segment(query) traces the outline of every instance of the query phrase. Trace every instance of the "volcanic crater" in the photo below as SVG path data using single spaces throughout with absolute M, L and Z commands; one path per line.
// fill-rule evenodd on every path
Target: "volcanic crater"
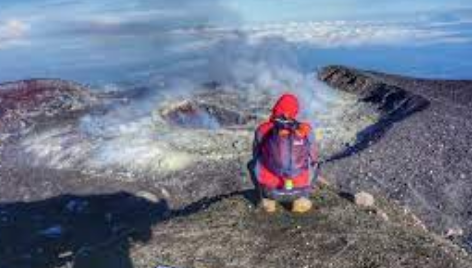
M 112 193 L 125 190 L 148 200 L 160 200 L 166 202 L 161 217 L 177 216 L 177 225 L 199 228 L 196 219 L 202 218 L 211 223 L 219 223 L 231 204 L 252 220 L 254 216 L 238 193 L 253 189 L 246 165 L 250 159 L 253 132 L 258 123 L 268 118 L 271 107 L 280 92 L 247 90 L 213 83 L 219 86 L 203 86 L 198 90 L 179 96 L 162 92 L 156 94 L 152 88 L 140 89 L 138 94 L 131 89 L 125 94 L 111 92 L 104 94 L 77 84 L 58 80 L 28 80 L 0 85 L 0 181 L 0 201 L 27 204 L 47 200 L 65 193 L 83 195 Z M 471 173 L 469 157 L 454 169 L 441 168 L 435 161 L 443 156 L 427 149 L 442 144 L 454 151 L 471 128 L 459 128 L 468 122 L 457 110 L 468 108 L 445 93 L 442 87 L 464 88 L 459 93 L 470 92 L 470 81 L 428 81 L 357 70 L 340 66 L 330 66 L 321 70 L 316 78 L 327 83 L 332 88 L 314 88 L 301 98 L 304 111 L 300 118 L 313 123 L 320 148 L 321 172 L 338 190 L 352 192 L 366 189 L 379 196 L 386 196 L 411 209 L 427 227 L 440 234 L 453 227 L 463 228 L 466 235 L 471 231 L 467 202 L 472 197 L 467 178 Z M 329 197 L 320 199 L 319 207 L 327 200 L 338 213 L 324 215 L 329 218 L 353 209 L 329 191 Z M 452 123 L 457 133 L 451 140 L 435 130 L 428 136 L 422 135 L 435 127 L 445 130 Z M 446 255 L 457 250 L 441 240 L 435 249 Z M 166 258 L 184 264 L 192 264 L 190 252 L 180 261 L 169 251 Z M 462 191 L 442 195 L 436 190 L 444 186 L 450 190 L 460 184 Z M 200 202 L 213 198 L 217 204 L 204 213 L 198 213 L 208 207 Z M 339 222 L 368 219 L 356 212 Z M 194 206 L 198 206 L 195 217 L 181 217 Z M 289 219 L 281 213 L 271 228 Z M 255 232 L 254 227 L 232 223 L 245 231 Z M 168 249 L 177 246 L 178 239 L 168 238 Z M 458 256 L 460 261 L 450 267 L 458 267 L 470 261 Z M 369 255 L 355 260 L 362 268 Z M 415 238 L 424 235 L 410 232 L 408 237 L 419 243 Z M 340 237 L 341 249 L 351 245 Z M 133 256 L 143 261 L 142 252 L 136 251 Z M 414 259 L 422 254 L 412 257 L 416 265 L 427 259 Z M 155 232 L 166 228 L 166 224 L 157 226 Z M 161 244 L 152 242 L 150 248 L 159 248 Z M 153 98 L 139 98 L 142 92 Z M 128 203 L 136 199 L 125 194 Z M 225 229 L 232 238 L 233 228 Z M 441 121 L 452 116 L 454 122 Z M 381 228 L 383 234 L 395 236 Z M 306 261 L 313 256 L 305 252 Z M 421 252 L 432 252 L 417 246 Z M 0 252 L 11 259 L 11 253 Z M 309 214 L 306 221 L 317 217 Z M 447 207 L 443 211 L 434 204 Z M 349 233 L 351 229 L 337 226 Z M 461 236 L 457 242 L 464 246 Z M 373 224 L 369 219 L 364 227 Z M 1 231 L 12 227 L 7 224 Z M 4 207 L 16 209 L 17 205 Z M 398 241 L 398 248 L 405 247 Z M 374 256 L 383 256 L 381 251 Z

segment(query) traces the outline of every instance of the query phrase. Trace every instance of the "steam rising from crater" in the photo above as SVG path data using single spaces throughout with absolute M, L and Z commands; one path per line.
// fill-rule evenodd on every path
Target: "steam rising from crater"
M 26 152 L 33 156 L 33 163 L 63 169 L 77 169 L 85 171 L 100 171 L 119 172 L 133 177 L 141 175 L 150 176 L 191 167 L 199 162 L 229 160 L 250 155 L 252 133 L 258 123 L 267 118 L 271 107 L 281 93 L 292 92 L 300 98 L 302 107 L 301 119 L 310 121 L 318 130 L 323 128 L 324 138 L 320 141 L 327 155 L 354 138 L 358 130 L 373 122 L 372 111 L 358 103 L 356 98 L 333 90 L 316 80 L 313 72 L 302 72 L 295 53 L 296 47 L 279 39 L 265 39 L 254 42 L 237 33 L 191 56 L 195 65 L 188 65 L 188 59 L 174 62 L 172 68 L 149 74 L 137 84 L 120 89 L 128 96 L 125 101 L 112 103 L 105 113 L 84 115 L 76 125 L 46 131 L 27 138 L 22 143 Z
M 235 22 L 239 17 L 221 1 L 207 0 L 209 9 L 199 3 L 198 13 L 192 13 L 196 7 L 188 1 L 179 1 L 179 5 L 168 7 L 177 9 L 186 19 L 176 25 L 175 21 L 181 18 L 170 17 L 154 21 L 154 17 L 149 18 L 153 23 L 141 22 L 154 27 L 144 27 L 143 31 L 135 31 L 137 24 L 120 21 L 108 21 L 99 28 L 78 24 L 73 25 L 72 34 L 83 34 L 95 40 L 101 40 L 106 36 L 108 43 L 123 45 L 122 39 L 132 37 L 136 45 L 150 37 L 156 45 L 152 59 L 156 59 L 152 66 L 131 71 L 124 78 L 126 83 L 108 84 L 106 88 L 96 88 L 102 92 L 110 88 L 119 89 L 126 99 L 109 105 L 105 113 L 86 114 L 77 124 L 47 130 L 26 138 L 22 143 L 26 152 L 32 156 L 32 163 L 63 169 L 93 170 L 143 174 L 154 174 L 187 168 L 202 161 L 231 159 L 250 154 L 252 133 L 257 124 L 266 119 L 273 103 L 281 92 L 292 92 L 299 96 L 302 103 L 302 119 L 312 122 L 319 128 L 341 130 L 326 134 L 324 140 L 342 144 L 354 137 L 356 127 L 343 121 L 351 121 L 348 115 L 357 113 L 356 99 L 336 92 L 316 81 L 314 73 L 302 70 L 297 57 L 297 46 L 281 38 L 269 37 L 253 39 L 238 30 L 210 31 L 198 30 L 222 24 L 222 18 L 230 18 Z M 201 24 L 203 28 L 195 27 L 194 22 Z M 155 32 L 162 33 L 156 37 Z

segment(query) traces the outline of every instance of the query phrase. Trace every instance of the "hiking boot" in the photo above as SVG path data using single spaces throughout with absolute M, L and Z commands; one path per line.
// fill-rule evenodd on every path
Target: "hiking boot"
M 276 201 L 270 199 L 264 198 L 263 197 L 261 205 L 263 209 L 268 213 L 274 213 L 276 210 Z
M 292 205 L 292 212 L 299 213 L 304 213 L 308 211 L 312 208 L 312 201 L 307 198 L 303 197 L 295 200 Z

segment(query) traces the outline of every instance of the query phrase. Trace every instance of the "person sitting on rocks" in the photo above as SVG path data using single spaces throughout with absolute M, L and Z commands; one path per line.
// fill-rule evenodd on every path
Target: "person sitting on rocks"
M 293 212 L 303 213 L 311 210 L 312 204 L 309 198 L 312 192 L 312 180 L 316 171 L 315 167 L 317 163 L 317 147 L 315 143 L 315 136 L 310 124 L 296 120 L 299 110 L 299 102 L 296 96 L 289 94 L 283 94 L 274 106 L 269 120 L 259 125 L 255 133 L 253 152 L 253 173 L 255 177 L 256 185 L 262 196 L 262 206 L 265 211 L 271 213 L 276 211 L 277 202 L 289 203 Z

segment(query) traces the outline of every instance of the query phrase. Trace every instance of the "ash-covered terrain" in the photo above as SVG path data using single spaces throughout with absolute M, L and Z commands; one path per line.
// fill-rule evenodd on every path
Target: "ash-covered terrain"
M 445 234 L 449 231 L 454 230 L 464 233 L 464 239 L 470 241 L 469 235 L 472 230 L 470 202 L 472 195 L 472 156 L 470 143 L 472 133 L 470 117 L 472 86 L 470 81 L 449 81 L 418 79 L 357 70 L 341 67 L 327 67 L 318 76 L 330 85 L 348 92 L 359 94 L 365 101 L 381 103 L 395 103 L 391 100 L 397 100 L 397 105 L 387 108 L 388 113 L 383 117 L 392 117 L 380 125 L 380 129 L 366 145 L 354 149 L 355 153 L 340 155 L 324 166 L 326 172 L 340 185 L 349 189 L 369 189 L 374 192 L 385 194 L 411 208 L 425 223 L 430 228 L 438 233 Z M 422 111 L 411 114 L 412 109 Z
M 0 267 L 154 267 L 157 263 L 185 267 L 332 267 L 470 267 L 472 263 L 469 256 L 455 244 L 442 237 L 446 235 L 465 248 L 471 215 L 467 203 L 471 196 L 469 179 L 468 124 L 470 81 L 433 81 L 398 77 L 334 66 L 322 69 L 317 76 L 331 87 L 315 82 L 311 91 L 295 91 L 302 99 L 303 119 L 313 123 L 321 151 L 322 173 L 333 185 L 315 195 L 316 210 L 303 216 L 294 216 L 282 211 L 271 218 L 255 209 L 253 188 L 246 166 L 250 158 L 253 131 L 256 125 L 267 118 L 272 104 L 280 92 L 263 89 L 239 88 L 214 82 L 202 85 L 192 92 L 157 92 L 152 88 L 130 88 L 125 91 L 103 92 L 64 81 L 48 80 L 31 80 L 0 85 Z M 354 193 L 361 190 L 372 192 L 379 200 L 377 208 L 360 209 L 346 199 L 346 192 Z

